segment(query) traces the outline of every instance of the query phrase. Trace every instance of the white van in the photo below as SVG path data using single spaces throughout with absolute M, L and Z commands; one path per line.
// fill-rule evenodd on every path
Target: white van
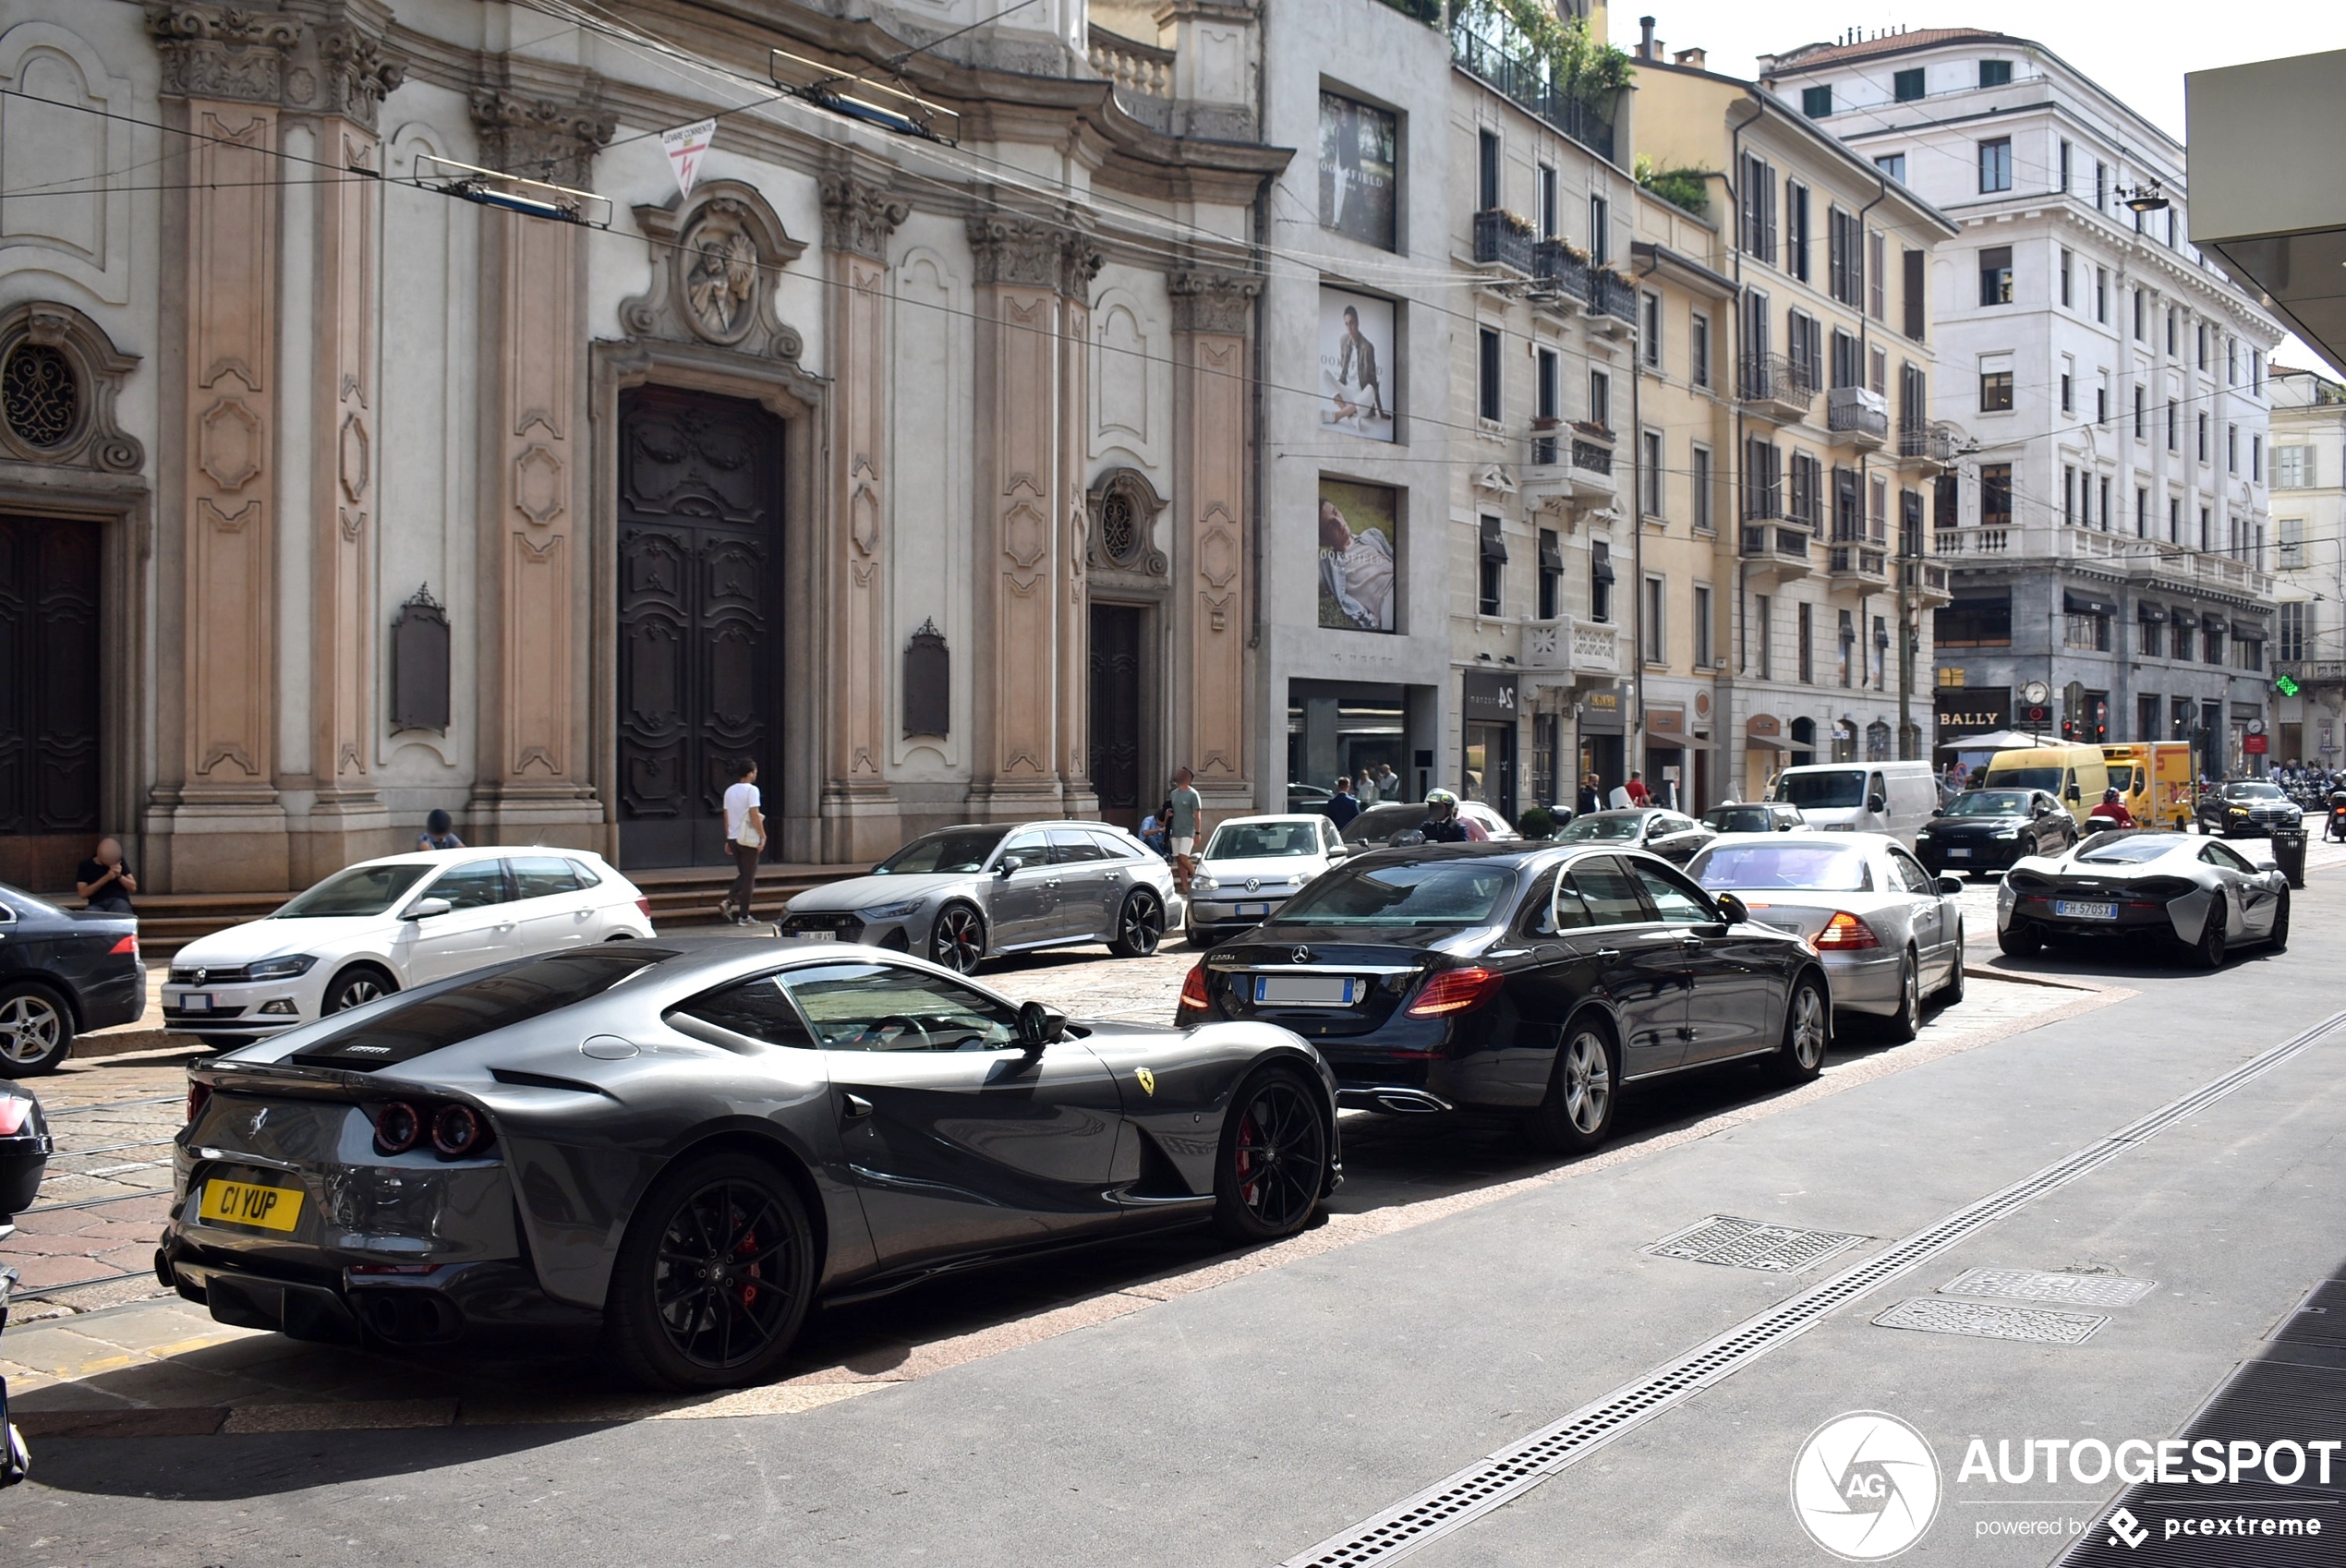
M 1911 850 L 1919 828 L 1929 822 L 1939 804 L 1939 793 L 1929 764 L 1920 761 L 1808 765 L 1787 768 L 1778 775 L 1772 799 L 1796 805 L 1809 828 L 1888 834 Z

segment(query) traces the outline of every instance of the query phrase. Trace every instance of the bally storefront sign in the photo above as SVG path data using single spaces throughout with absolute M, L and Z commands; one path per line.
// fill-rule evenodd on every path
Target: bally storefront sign
M 1964 736 L 2010 729 L 2012 721 L 2012 694 L 2009 687 L 1939 687 L 1934 694 L 1939 741 L 1942 742 Z

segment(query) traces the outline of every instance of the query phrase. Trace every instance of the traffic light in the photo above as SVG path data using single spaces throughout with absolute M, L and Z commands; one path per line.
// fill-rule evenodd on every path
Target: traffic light
M 2298 681 L 2291 675 L 2284 672 L 2276 676 L 2272 686 L 2278 694 L 2286 697 L 2298 695 L 2301 689 Z

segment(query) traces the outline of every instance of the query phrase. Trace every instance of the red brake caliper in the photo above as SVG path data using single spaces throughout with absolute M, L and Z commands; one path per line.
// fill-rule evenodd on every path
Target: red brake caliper
M 745 1310 L 753 1305 L 758 1295 L 759 1287 L 756 1282 L 761 1275 L 762 1265 L 751 1265 L 747 1277 L 740 1283 L 740 1304 Z M 756 1233 L 754 1228 L 746 1232 L 736 1248 L 736 1256 L 754 1257 L 756 1252 Z
M 1237 1148 L 1237 1174 L 1241 1200 L 1251 1206 L 1255 1200 L 1254 1183 L 1252 1179 L 1253 1172 L 1253 1146 L 1258 1136 L 1251 1113 L 1241 1119 L 1240 1141 Z

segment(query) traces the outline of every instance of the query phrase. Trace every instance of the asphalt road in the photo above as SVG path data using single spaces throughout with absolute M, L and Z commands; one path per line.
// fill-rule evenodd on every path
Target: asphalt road
M 0 1555 L 12 1564 L 519 1563 L 595 1568 L 683 1556 L 809 1564 L 1267 1564 L 1373 1528 L 1408 1498 L 1626 1388 L 1651 1418 L 1563 1428 L 1576 1459 L 1417 1547 L 1423 1563 L 1828 1563 L 1792 1506 L 1795 1458 L 1820 1426 L 1852 1411 L 1882 1411 L 1909 1424 L 1937 1455 L 1939 1495 L 1909 1562 L 2043 1563 L 2105 1526 L 2121 1483 L 2001 1479 L 1963 1463 L 1972 1442 L 2169 1438 L 2346 1253 L 2337 1194 L 2346 1186 L 2346 1026 L 2316 1035 L 2237 1084 L 2225 1077 L 2340 1012 L 2333 955 L 2346 937 L 2346 870 L 2321 868 L 2299 900 L 2288 954 L 2241 953 L 2220 974 L 2062 955 L 2012 965 L 1912 1046 L 1844 1050 L 1819 1085 L 1781 1095 L 1732 1070 L 1639 1099 L 1618 1147 L 1570 1165 L 1532 1161 L 1501 1131 L 1348 1121 L 1348 1184 L 1336 1217 L 1293 1244 L 1240 1258 L 1161 1246 L 917 1294 L 819 1323 L 791 1385 L 695 1409 L 580 1408 L 595 1368 L 496 1377 L 482 1408 L 392 1430 L 287 1430 L 232 1422 L 207 1437 L 42 1438 L 34 1484 L 0 1496 Z M 1831 1254 L 1797 1271 L 1727 1267 L 1641 1250 L 1718 1215 L 1835 1235 Z M 2003 1303 L 1957 1280 L 1974 1269 L 2052 1272 L 2075 1297 L 2136 1296 L 2123 1304 Z M 2346 1538 L 2346 1454 L 2332 1490 L 2283 1500 Z M 1037 962 L 1003 983 L 1033 994 L 1115 983 Z M 2316 1405 L 2272 1418 L 2346 1440 L 2346 1410 Z M 1991 960 L 1992 893 L 1968 893 L 1975 963 Z M 1685 1372 L 1688 1355 L 1745 1324 L 1747 1350 Z M 137 1388 L 193 1375 L 150 1342 Z M 1885 1317 L 2040 1337 L 1983 1337 L 1878 1324 Z M 2281 1556 L 2163 1556 L 2154 1532 L 2141 1561 L 2279 1562 Z M 1967 1210 L 2036 1173 L 2051 1173 L 1984 1216 Z M 98 1337 L 112 1330 L 121 1308 L 75 1323 Z M 2212 1083 L 2224 1092 L 2135 1125 Z M 2028 978 L 2087 982 L 2090 992 L 2029 986 Z

